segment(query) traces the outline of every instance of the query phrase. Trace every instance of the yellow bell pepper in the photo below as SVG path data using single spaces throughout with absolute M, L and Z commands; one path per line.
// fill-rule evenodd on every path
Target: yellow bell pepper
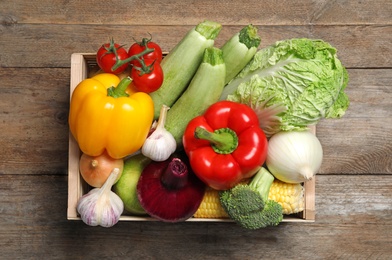
M 82 152 L 91 156 L 97 156 L 101 154 L 106 150 L 111 157 L 116 158 L 122 158 L 135 152 L 141 148 L 149 132 L 153 120 L 154 112 L 154 105 L 152 100 L 148 94 L 141 92 L 132 93 L 129 95 L 125 92 L 131 80 L 129 77 L 121 80 L 115 74 L 103 73 L 84 80 L 79 83 L 72 94 L 70 106 L 69 122 L 70 130 L 77 142 Z

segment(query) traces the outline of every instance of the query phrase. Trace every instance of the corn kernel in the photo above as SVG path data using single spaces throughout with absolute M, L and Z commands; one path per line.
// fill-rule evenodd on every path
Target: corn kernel
M 276 179 L 275 179 L 271 186 L 269 194 L 269 199 L 273 200 L 277 202 L 282 206 L 283 210 L 283 214 L 291 214 L 300 212 L 304 210 L 304 187 L 300 184 L 293 184 L 285 183 Z
M 219 196 L 219 192 L 209 187 L 207 187 L 202 201 L 198 209 L 194 215 L 195 218 L 228 218 L 227 214 L 223 208 L 220 203 Z
M 287 215 L 297 213 L 303 211 L 305 203 L 304 198 L 304 187 L 300 184 L 291 184 L 280 181 L 275 179 L 271 185 L 268 199 L 278 202 L 282 206 L 283 210 L 283 214 Z M 199 208 L 194 215 L 195 218 L 228 218 L 227 214 L 223 208 L 220 203 L 219 196 L 219 191 L 213 189 L 209 187 L 207 187 L 205 194 Z

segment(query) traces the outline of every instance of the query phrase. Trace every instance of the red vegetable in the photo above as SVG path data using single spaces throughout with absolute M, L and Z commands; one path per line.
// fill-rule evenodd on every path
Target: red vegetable
M 163 56 L 162 51 L 160 47 L 157 43 L 151 41 L 151 39 L 144 38 L 143 37 L 142 42 L 136 42 L 132 44 L 128 51 L 128 56 L 130 57 L 138 54 L 142 52 L 148 48 L 153 49 L 153 51 L 143 55 L 144 56 L 140 57 L 141 59 L 150 60 L 154 60 L 159 63 L 162 61 Z M 140 66 L 140 62 L 136 59 L 130 62 L 131 66 L 132 65 Z
M 108 43 L 103 44 L 98 50 L 97 52 L 96 59 L 98 65 L 104 72 L 109 73 L 119 74 L 123 72 L 128 66 L 128 63 L 125 63 L 120 66 L 114 70 L 112 69 L 118 60 L 125 60 L 128 58 L 128 54 L 125 48 L 116 43 L 111 39 L 112 40 Z
M 199 180 L 193 173 L 190 168 L 185 156 L 183 157 L 173 155 L 168 160 L 161 162 L 152 162 L 144 168 L 137 185 L 138 198 L 143 209 L 151 216 L 165 222 L 175 222 L 184 221 L 193 216 L 200 204 L 204 195 L 205 187 L 204 183 Z
M 132 83 L 135 88 L 139 91 L 147 93 L 153 92 L 160 88 L 163 82 L 164 75 L 160 63 L 152 60 L 144 60 L 144 64 L 142 64 L 142 67 L 133 66 L 130 75 L 133 80 Z
M 218 190 L 224 190 L 232 188 L 242 180 L 253 176 L 266 160 L 268 143 L 265 134 L 259 126 L 259 122 L 256 114 L 251 108 L 243 104 L 227 101 L 219 101 L 208 108 L 204 115 L 192 119 L 187 126 L 183 138 L 183 142 L 184 148 L 189 158 L 191 166 L 195 174 L 204 182 L 209 186 Z

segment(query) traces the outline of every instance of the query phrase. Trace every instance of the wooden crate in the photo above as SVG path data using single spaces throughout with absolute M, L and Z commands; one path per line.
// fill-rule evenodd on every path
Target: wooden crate
M 67 218 L 70 220 L 80 220 L 80 217 L 76 209 L 77 202 L 82 195 L 87 193 L 90 189 L 89 185 L 84 181 L 79 173 L 79 159 L 81 155 L 81 152 L 76 141 L 69 132 L 69 136 L 68 187 L 68 201 Z M 97 73 L 98 69 L 95 59 L 95 54 L 87 53 L 76 53 L 71 55 L 71 68 L 70 95 L 71 95 L 76 86 L 84 79 Z M 315 177 L 310 181 L 304 183 L 305 193 L 305 204 L 304 211 L 290 216 L 284 216 L 283 222 L 315 222 Z M 156 221 L 155 219 L 148 217 L 142 217 L 123 214 L 120 218 L 120 221 Z M 191 218 L 186 221 L 213 222 L 232 221 L 228 219 L 213 219 Z M 311 129 L 315 132 L 315 128 Z

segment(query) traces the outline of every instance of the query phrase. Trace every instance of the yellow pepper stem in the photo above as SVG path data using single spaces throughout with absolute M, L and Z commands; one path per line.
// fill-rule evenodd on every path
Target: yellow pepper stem
M 127 97 L 129 96 L 125 91 L 130 83 L 132 82 L 132 79 L 129 77 L 125 77 L 127 78 L 122 79 L 118 85 L 119 86 L 115 87 L 113 86 L 107 89 L 107 95 L 115 98 L 122 97 Z

